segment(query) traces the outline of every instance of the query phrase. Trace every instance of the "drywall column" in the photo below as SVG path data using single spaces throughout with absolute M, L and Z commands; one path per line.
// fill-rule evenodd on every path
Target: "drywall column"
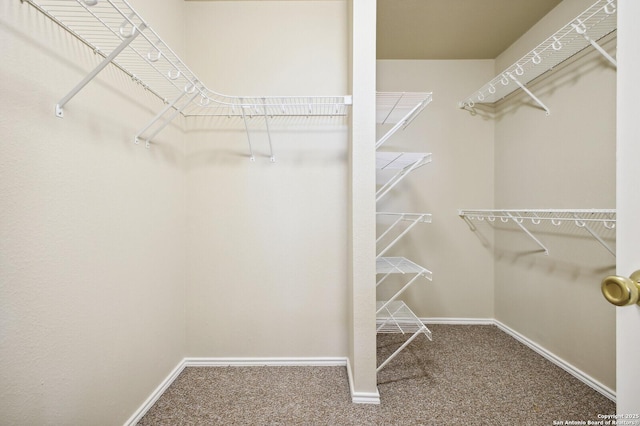
M 353 402 L 362 403 L 380 403 L 376 383 L 375 282 L 375 134 L 376 34 L 376 2 L 368 0 L 349 0 L 350 44 L 350 87 L 353 98 L 349 155 L 350 166 L 349 183 L 349 275 L 350 327 L 348 361 L 350 386 Z
M 635 22 L 640 14 L 640 3 L 633 0 L 619 1 L 617 57 L 618 61 L 617 82 L 617 208 L 617 274 L 626 276 L 640 267 L 640 257 L 637 250 L 637 244 L 640 227 L 637 222 L 637 215 L 640 208 L 640 202 L 636 188 L 640 179 L 637 173 L 637 159 L 640 154 L 640 147 L 637 136 L 640 132 L 640 125 L 637 118 L 637 105 L 640 94 L 637 81 L 640 70 L 640 29 Z M 640 309 L 637 305 L 617 308 L 616 323 L 617 327 L 616 340 L 617 368 L 616 373 L 617 395 L 617 414 L 640 414 L 640 369 L 637 362 L 637 355 L 640 350 L 640 343 L 637 338 L 638 327 L 640 327 Z

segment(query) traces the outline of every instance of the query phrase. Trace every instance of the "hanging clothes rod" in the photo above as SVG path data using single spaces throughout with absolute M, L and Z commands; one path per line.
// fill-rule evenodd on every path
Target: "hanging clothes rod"
M 459 107 L 465 109 L 472 110 L 476 104 L 493 104 L 520 88 L 549 115 L 551 110 L 526 87 L 527 84 L 589 46 L 593 46 L 602 55 L 616 68 L 616 60 L 610 55 L 598 44 L 599 40 L 612 33 L 617 29 L 617 22 L 616 17 L 617 11 L 616 0 L 599 0 L 516 62 L 468 97 L 459 102 Z
M 615 257 L 615 252 L 593 228 L 592 224 L 601 224 L 605 229 L 612 230 L 616 227 L 616 209 L 561 209 L 557 210 L 539 209 L 530 209 L 526 210 L 459 210 L 458 214 L 474 232 L 476 228 L 472 220 L 493 222 L 514 223 L 544 250 L 545 255 L 549 255 L 549 249 L 524 225 L 538 225 L 544 220 L 558 227 L 564 223 L 571 223 L 587 232 L 610 253 Z
M 217 116 L 246 118 L 256 116 L 264 118 L 269 139 L 272 162 L 274 158 L 268 120 L 277 117 L 345 117 L 352 102 L 351 96 L 232 96 L 219 93 L 209 89 L 131 6 L 126 0 L 19 0 L 29 4 L 67 31 L 102 57 L 102 61 L 56 104 L 56 116 L 64 117 L 64 106 L 70 101 L 110 63 L 123 71 L 134 81 L 167 105 L 135 136 L 135 141 L 146 140 L 146 147 L 160 131 L 177 116 Z

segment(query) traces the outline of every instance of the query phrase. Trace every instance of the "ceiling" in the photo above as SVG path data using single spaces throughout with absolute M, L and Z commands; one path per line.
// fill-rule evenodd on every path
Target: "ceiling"
M 377 59 L 494 59 L 536 23 L 563 0 L 377 0 Z

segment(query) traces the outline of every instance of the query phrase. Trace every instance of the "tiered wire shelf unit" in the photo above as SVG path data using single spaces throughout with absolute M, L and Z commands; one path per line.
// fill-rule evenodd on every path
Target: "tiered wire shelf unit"
M 400 333 L 409 335 L 408 339 L 377 367 L 377 372 L 383 368 L 421 333 L 431 340 L 431 333 L 404 302 L 398 299 L 405 291 L 421 277 L 431 282 L 432 272 L 404 257 L 383 257 L 387 252 L 404 236 L 419 223 L 431 223 L 431 215 L 426 213 L 411 213 L 377 212 L 378 222 L 384 229 L 376 239 L 376 272 L 379 277 L 376 283 L 376 288 L 393 275 L 398 274 L 406 277 L 404 284 L 388 300 L 377 302 L 377 333 Z M 377 97 L 377 123 L 384 132 L 375 144 L 377 150 L 398 131 L 405 128 L 417 117 L 432 100 L 432 94 L 428 92 L 378 92 Z M 431 162 L 431 154 L 384 151 L 376 151 L 376 178 L 377 183 L 376 202 L 380 200 L 413 171 Z
M 271 152 L 270 159 L 275 161 L 268 123 L 275 117 L 326 117 L 345 116 L 352 102 L 350 96 L 235 96 L 225 95 L 209 89 L 131 6 L 126 0 L 20 0 L 31 5 L 55 22 L 104 59 L 57 103 L 55 110 L 57 117 L 64 117 L 64 106 L 109 64 L 116 66 L 144 89 L 158 97 L 164 105 L 153 119 L 141 128 L 135 136 L 135 142 L 144 141 L 146 146 L 177 116 L 207 116 L 238 117 L 244 121 L 249 146 L 250 158 L 254 159 L 247 119 L 253 117 L 264 118 Z
M 555 210 L 535 209 L 528 210 L 459 210 L 459 215 L 474 232 L 476 228 L 473 221 L 486 221 L 490 223 L 514 223 L 524 232 L 543 250 L 545 255 L 549 254 L 548 248 L 529 230 L 531 226 L 539 225 L 543 222 L 551 223 L 553 226 L 570 225 L 583 229 L 615 257 L 615 252 L 602 237 L 594 225 L 598 225 L 612 231 L 616 225 L 616 209 L 578 209 L 574 210 L 564 209 Z
M 599 51 L 613 66 L 617 66 L 616 60 L 597 43 L 617 29 L 617 22 L 616 15 L 617 11 L 616 0 L 598 0 L 582 13 L 479 89 L 459 103 L 460 108 L 472 110 L 476 104 L 494 104 L 520 88 L 549 115 L 551 110 L 525 86 L 529 83 L 591 45 Z

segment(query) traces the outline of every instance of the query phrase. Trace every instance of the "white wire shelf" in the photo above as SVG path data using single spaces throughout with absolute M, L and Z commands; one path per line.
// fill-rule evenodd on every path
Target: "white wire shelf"
M 391 274 L 416 274 L 424 276 L 427 280 L 432 280 L 432 272 L 425 268 L 411 261 L 404 257 L 381 257 L 376 260 L 376 274 L 385 274 L 385 276 Z
M 398 290 L 389 299 L 378 306 L 377 313 L 385 310 L 387 306 L 395 302 L 401 294 L 409 288 L 418 278 L 423 277 L 428 281 L 432 281 L 432 272 L 421 266 L 403 257 L 385 257 L 376 259 L 376 273 L 383 276 L 377 281 L 376 286 L 378 286 L 393 274 L 414 275 Z
M 386 142 L 392 135 L 400 129 L 403 129 L 411 123 L 432 100 L 432 92 L 378 92 L 376 98 L 376 123 L 379 125 L 393 124 L 393 127 L 384 134 L 376 143 L 376 149 Z
M 593 224 L 599 224 L 606 229 L 613 230 L 616 225 L 616 209 L 559 209 L 555 210 L 543 209 L 513 210 L 465 210 L 461 209 L 458 213 L 467 223 L 472 230 L 476 230 L 473 220 L 503 223 L 514 223 L 541 247 L 546 255 L 550 254 L 547 248 L 525 225 L 539 225 L 542 221 L 549 222 L 556 227 L 565 224 L 571 224 L 586 231 L 615 257 L 615 252 L 604 240 L 594 228 Z
M 460 108 L 471 109 L 477 104 L 492 104 L 502 99 L 519 88 L 523 89 L 533 100 L 549 114 L 550 109 L 526 87 L 527 84 L 589 46 L 593 46 L 608 60 L 616 67 L 616 62 L 597 42 L 617 29 L 616 11 L 617 12 L 616 0 L 599 0 L 512 65 L 507 68 L 486 84 L 465 99 L 459 102 Z
M 378 222 L 388 220 L 392 220 L 387 225 L 386 229 L 379 236 L 376 241 L 376 245 L 381 247 L 377 255 L 377 258 L 381 257 L 415 226 L 419 223 L 431 223 L 433 215 L 425 213 L 408 213 L 386 212 L 377 212 Z
M 214 116 L 241 117 L 246 122 L 246 118 L 256 116 L 266 118 L 268 134 L 268 120 L 274 117 L 319 116 L 345 116 L 352 101 L 350 96 L 232 96 L 219 93 L 208 88 L 130 5 L 126 0 L 21 0 L 30 4 L 104 58 L 102 62 L 62 99 L 56 106 L 56 114 L 62 118 L 64 105 L 70 100 L 105 67 L 111 63 L 127 74 L 145 90 L 151 92 L 167 105 L 137 134 L 135 140 L 146 140 L 146 145 L 170 122 L 178 115 L 189 116 Z
M 410 173 L 432 161 L 432 153 L 383 152 L 377 151 L 376 154 L 376 183 L 378 187 L 376 194 L 376 201 L 380 200 Z
M 396 301 L 389 304 L 382 301 L 377 302 L 378 312 L 376 318 L 377 333 L 395 333 L 410 334 L 409 338 L 377 367 L 377 373 L 385 366 L 407 346 L 422 333 L 430 340 L 432 340 L 432 333 L 427 327 L 411 310 L 403 301 Z M 384 308 L 380 309 L 385 304 Z

